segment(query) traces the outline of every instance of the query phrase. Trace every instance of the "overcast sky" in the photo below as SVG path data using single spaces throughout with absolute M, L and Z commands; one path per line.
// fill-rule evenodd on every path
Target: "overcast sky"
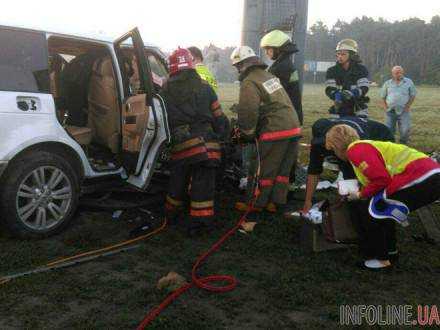
M 0 25 L 16 25 L 74 33 L 100 33 L 106 36 L 116 37 L 135 26 L 140 28 L 143 38 L 167 50 L 174 49 L 177 45 L 184 46 L 196 45 L 201 46 L 213 43 L 219 46 L 238 45 L 240 40 L 243 6 L 243 0 L 105 0 L 56 0 L 3 0 L 1 6 Z M 309 26 L 319 20 L 330 26 L 340 19 L 349 21 L 358 16 L 367 15 L 375 18 L 382 17 L 391 21 L 413 17 L 417 17 L 429 21 L 433 15 L 440 15 L 440 0 L 355 0 L 349 1 L 309 0 Z

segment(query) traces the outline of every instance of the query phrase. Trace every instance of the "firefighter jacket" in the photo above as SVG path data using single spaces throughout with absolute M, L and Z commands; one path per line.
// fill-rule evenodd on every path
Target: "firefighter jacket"
M 356 176 L 363 187 L 361 191 L 361 197 L 370 197 L 385 189 L 386 196 L 390 196 L 397 191 L 411 186 L 424 180 L 436 173 L 440 173 L 440 165 L 425 154 L 409 147 L 405 145 L 379 141 L 365 140 L 359 140 L 350 144 L 347 149 L 347 156 L 354 169 Z
M 350 99 L 344 99 L 340 109 L 337 112 L 343 115 L 348 115 L 361 114 L 368 115 L 368 105 L 369 99 L 366 95 L 369 89 L 369 80 L 368 78 L 369 74 L 367 68 L 363 65 L 351 60 L 349 69 L 346 70 L 338 63 L 327 70 L 326 77 L 326 87 L 325 92 L 328 97 L 334 101 L 335 99 L 335 93 L 339 90 L 352 91 L 357 90 L 354 97 Z
M 238 124 L 241 135 L 245 136 L 247 140 L 257 137 L 261 141 L 273 141 L 287 139 L 300 136 L 301 130 L 298 118 L 289 97 L 278 79 L 270 73 L 265 70 L 266 66 L 260 63 L 258 63 L 248 67 L 240 76 L 241 85 L 240 89 L 239 102 L 237 107 L 238 117 Z
M 195 68 L 200 77 L 204 80 L 209 83 L 209 84 L 213 89 L 217 94 L 218 87 L 218 84 L 216 79 L 207 66 L 201 63 L 197 63 Z
M 171 161 L 184 161 L 187 163 L 192 163 L 209 160 L 213 160 L 215 165 L 220 159 L 221 154 L 219 141 L 227 134 L 225 131 L 228 127 L 228 120 L 222 110 L 219 102 L 215 93 L 208 83 L 201 79 L 195 70 L 184 70 L 170 77 L 164 88 L 163 94 L 167 108 L 167 112 L 172 141 L 171 156 Z
M 279 56 L 269 68 L 268 71 L 278 78 L 279 78 L 282 85 L 288 94 L 291 101 L 298 116 L 301 126 L 303 123 L 302 99 L 299 81 L 299 77 L 298 72 L 293 63 L 292 55 L 297 51 L 296 47 L 293 43 L 289 43 L 285 46 L 281 47 Z

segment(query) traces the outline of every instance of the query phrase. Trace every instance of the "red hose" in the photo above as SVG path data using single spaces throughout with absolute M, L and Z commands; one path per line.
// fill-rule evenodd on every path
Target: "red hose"
M 195 285 L 200 288 L 214 292 L 227 292 L 233 290 L 237 284 L 236 278 L 230 275 L 212 275 L 204 277 L 197 277 L 197 270 L 202 262 L 209 256 L 219 249 L 222 244 L 239 229 L 245 220 L 250 208 L 243 214 L 237 224 L 217 241 L 211 248 L 197 259 L 192 269 L 192 282 L 184 285 L 174 291 L 157 307 L 150 312 L 142 321 L 137 328 L 139 330 L 143 330 L 150 323 L 170 304 L 182 294 Z M 228 284 L 224 286 L 215 286 L 211 284 L 215 282 L 227 282 Z

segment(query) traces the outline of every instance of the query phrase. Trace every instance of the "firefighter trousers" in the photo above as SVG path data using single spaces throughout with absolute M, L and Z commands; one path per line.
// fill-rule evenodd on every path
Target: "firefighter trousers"
M 192 224 L 198 224 L 205 223 L 214 217 L 214 206 L 215 184 L 216 168 L 205 164 L 207 162 L 200 162 L 193 164 L 176 164 L 171 169 L 168 191 L 165 204 L 168 221 L 175 222 L 180 215 L 188 208 Z
M 254 205 L 255 207 L 262 208 L 266 207 L 268 203 L 273 203 L 277 205 L 285 205 L 287 196 L 289 183 L 289 178 L 292 166 L 297 156 L 298 138 L 289 139 L 274 141 L 263 141 L 259 142 L 258 152 L 256 151 L 251 155 L 248 182 L 248 188 L 247 192 L 248 198 L 252 198 L 255 190 L 255 178 L 258 167 L 258 153 L 260 157 L 260 169 L 258 187 L 259 187 L 258 196 Z

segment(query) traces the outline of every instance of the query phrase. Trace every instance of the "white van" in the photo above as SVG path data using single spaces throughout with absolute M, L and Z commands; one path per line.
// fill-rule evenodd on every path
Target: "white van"
M 157 48 L 144 45 L 137 27 L 114 41 L 12 27 L 0 26 L 0 218 L 13 235 L 24 238 L 41 238 L 57 233 L 69 224 L 77 207 L 82 185 L 85 180 L 101 177 L 108 178 L 117 176 L 139 189 L 146 189 L 153 173 L 157 159 L 169 139 L 165 105 L 158 92 L 167 75 L 166 63 Z

